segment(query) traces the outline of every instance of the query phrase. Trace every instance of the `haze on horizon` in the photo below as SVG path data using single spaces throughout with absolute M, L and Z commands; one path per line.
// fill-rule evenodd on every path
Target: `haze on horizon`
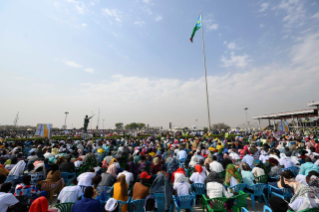
M 55 128 L 64 125 L 65 111 L 69 112 L 67 123 L 68 127 L 82 127 L 84 115 L 96 114 L 91 125 L 96 126 L 98 109 L 100 108 L 100 129 L 104 118 L 104 128 L 113 128 L 116 122 L 130 123 L 137 122 L 167 128 L 170 121 L 176 127 L 196 125 L 196 118 L 200 128 L 207 126 L 207 118 L 201 35 L 200 30 L 196 33 L 193 44 L 188 40 L 201 10 L 203 16 L 211 117 L 211 123 L 223 122 L 233 127 L 240 126 L 245 122 L 244 108 L 249 107 L 248 116 L 251 123 L 257 125 L 250 117 L 257 115 L 296 110 L 308 108 L 307 102 L 319 99 L 319 3 L 315 1 L 289 0 L 253 1 L 245 0 L 239 1 L 173 0 L 125 0 L 121 1 L 101 0 L 27 0 L 1 1 L 0 10 L 0 98 L 1 103 L 0 118 L 0 125 L 12 124 L 18 110 L 20 114 L 19 125 L 35 125 L 39 123 L 52 123 Z

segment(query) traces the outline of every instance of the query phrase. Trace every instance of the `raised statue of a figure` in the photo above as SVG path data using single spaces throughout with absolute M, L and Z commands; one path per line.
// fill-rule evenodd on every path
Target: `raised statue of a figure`
M 93 117 L 93 115 L 90 117 L 89 118 L 87 114 L 84 120 L 84 133 L 87 133 L 87 129 L 89 124 L 89 120 Z

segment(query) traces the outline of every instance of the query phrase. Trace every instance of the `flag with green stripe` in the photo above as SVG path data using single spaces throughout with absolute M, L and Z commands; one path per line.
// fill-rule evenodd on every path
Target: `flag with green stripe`
M 196 32 L 196 31 L 200 29 L 202 25 L 201 21 L 201 17 L 200 15 L 196 23 L 191 36 L 190 41 L 193 42 L 193 38 Z

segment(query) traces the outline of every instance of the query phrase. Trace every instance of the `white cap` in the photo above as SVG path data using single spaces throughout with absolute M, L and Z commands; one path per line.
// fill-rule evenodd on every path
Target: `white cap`
M 118 204 L 117 200 L 113 198 L 111 198 L 106 202 L 105 209 L 107 211 L 113 211 L 117 208 Z

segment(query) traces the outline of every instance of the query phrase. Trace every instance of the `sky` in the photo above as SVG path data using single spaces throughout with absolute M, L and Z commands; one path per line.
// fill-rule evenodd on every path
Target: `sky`
M 95 114 L 92 120 L 92 127 L 97 125 L 98 110 L 100 109 L 99 128 L 108 128 L 114 128 L 114 124 L 118 122 L 128 123 L 137 122 L 168 128 L 168 123 L 172 121 L 173 127 L 190 127 L 197 124 L 199 129 L 208 125 L 201 30 L 196 32 L 193 44 L 189 39 L 201 10 L 203 15 L 203 28 L 205 44 L 211 124 L 223 122 L 233 127 L 242 126 L 246 120 L 244 108 L 248 107 L 248 119 L 252 125 L 257 123 L 253 116 L 308 108 L 307 102 L 319 99 L 319 2 L 308 0 L 274 0 L 270 1 L 230 0 L 224 1 L 208 0 L 31 0 L 14 0 L 0 2 L 0 125 L 13 124 L 15 116 L 19 111 L 19 125 L 35 125 L 39 123 L 52 123 L 54 127 L 61 127 L 65 120 L 64 112 L 68 110 L 67 127 L 83 127 L 84 116 Z

